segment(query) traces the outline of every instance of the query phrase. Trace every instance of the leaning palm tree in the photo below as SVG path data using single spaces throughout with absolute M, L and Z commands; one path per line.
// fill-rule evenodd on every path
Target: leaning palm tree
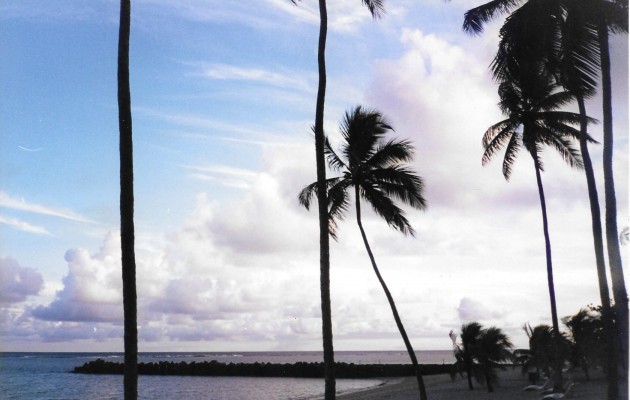
M 130 0 L 121 0 L 118 57 L 118 99 L 120 143 L 119 147 L 120 157 L 120 198 L 122 269 L 124 321 L 124 400 L 137 400 L 138 378 L 137 366 L 138 350 L 136 275 L 134 241 L 134 225 L 133 162 L 132 123 L 129 74 L 130 5 Z
M 421 179 L 403 164 L 412 160 L 413 148 L 407 140 L 385 140 L 385 134 L 393 129 L 378 111 L 366 110 L 359 106 L 351 112 L 346 114 L 341 126 L 343 143 L 340 155 L 335 151 L 326 139 L 326 153 L 330 167 L 335 170 L 342 171 L 342 176 L 328 179 L 326 185 L 328 192 L 328 228 L 332 236 L 336 237 L 337 221 L 342 218 L 350 206 L 350 191 L 354 190 L 356 217 L 358 226 L 375 273 L 384 291 L 390 305 L 394 318 L 412 362 L 417 380 L 421 400 L 427 398 L 421 371 L 417 359 L 399 315 L 393 298 L 378 268 L 364 229 L 361 216 L 361 198 L 365 201 L 393 228 L 405 234 L 413 235 L 414 231 L 402 210 L 393 202 L 392 197 L 417 209 L 424 209 L 426 205 L 422 196 L 423 184 Z M 303 189 L 299 195 L 299 202 L 308 209 L 312 198 L 318 189 L 318 181 Z
M 571 167 L 583 167 L 578 151 L 573 147 L 572 141 L 580 138 L 580 132 L 570 125 L 579 123 L 579 115 L 558 110 L 571 101 L 572 95 L 565 91 L 556 92 L 551 77 L 540 73 L 539 65 L 532 63 L 527 70 L 521 71 L 520 76 L 501 83 L 499 87 L 500 102 L 499 106 L 507 118 L 491 126 L 485 133 L 483 139 L 484 152 L 481 163 L 485 165 L 505 146 L 505 152 L 503 163 L 503 174 L 507 181 L 511 174 L 513 165 L 520 149 L 524 147 L 533 160 L 537 183 L 542 215 L 548 284 L 553 327 L 558 338 L 559 330 L 550 242 L 546 204 L 541 175 L 543 168 L 541 153 L 545 144 L 554 148 Z M 557 362 L 554 390 L 563 390 L 560 361 Z M 556 351 L 560 351 L 559 342 Z
M 317 190 L 319 225 L 320 259 L 320 287 L 322 318 L 323 350 L 325 383 L 325 400 L 334 400 L 336 395 L 336 386 L 334 370 L 334 355 L 332 325 L 332 318 L 330 294 L 330 259 L 327 205 L 326 180 L 324 118 L 324 112 L 326 85 L 326 73 L 325 54 L 327 35 L 328 17 L 326 0 L 318 0 L 319 5 L 320 25 L 318 43 L 318 87 L 316 103 L 314 131 L 315 141 Z M 384 9 L 383 0 L 361 0 L 367 7 L 374 18 L 380 16 Z M 294 5 L 299 0 L 291 0 Z
M 505 363 L 512 360 L 512 354 L 511 350 L 513 346 L 509 338 L 501 329 L 495 327 L 491 327 L 482 330 L 479 334 L 475 348 L 475 356 L 485 380 L 485 384 L 488 392 L 494 392 L 493 384 L 497 382 L 498 378 L 496 371 L 497 368 L 504 368 Z

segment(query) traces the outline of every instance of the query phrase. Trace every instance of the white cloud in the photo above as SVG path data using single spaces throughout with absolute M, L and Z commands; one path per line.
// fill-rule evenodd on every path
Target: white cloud
M 92 220 L 71 210 L 61 208 L 42 205 L 28 202 L 23 199 L 19 199 L 12 197 L 4 192 L 0 192 L 0 207 L 10 208 L 8 209 L 23 211 L 37 214 L 46 215 L 79 222 L 94 223 Z
M 51 235 L 49 231 L 45 228 L 40 226 L 29 224 L 31 223 L 14 218 L 5 217 L 0 214 L 0 224 L 5 224 L 17 230 L 30 233 L 44 235 Z
M 41 274 L 34 269 L 21 266 L 18 261 L 10 257 L 0 257 L 0 303 L 14 303 L 23 302 L 29 296 L 37 295 L 43 287 L 43 279 Z
M 64 287 L 56 295 L 55 299 L 49 305 L 36 307 L 32 312 L 35 317 L 43 320 L 85 322 L 101 321 L 118 322 L 122 321 L 122 283 L 120 261 L 120 236 L 110 232 L 98 253 L 90 254 L 86 249 L 71 249 L 66 252 L 65 259 L 68 264 L 68 273 L 63 280 Z
M 257 68 L 248 68 L 232 65 L 213 63 L 215 64 L 206 65 L 201 68 L 200 76 L 207 78 L 219 80 L 245 81 L 247 82 L 275 86 L 287 89 L 303 91 L 309 93 L 313 93 L 314 83 L 301 77 L 305 75 L 310 75 L 303 72 L 291 74 L 287 72 L 283 73 Z

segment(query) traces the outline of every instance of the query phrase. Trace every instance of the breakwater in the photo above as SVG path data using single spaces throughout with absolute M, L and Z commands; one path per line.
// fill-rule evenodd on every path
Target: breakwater
M 200 362 L 172 362 L 166 361 L 143 363 L 138 363 L 138 373 L 142 375 L 171 375 L 194 376 L 234 376 L 259 377 L 324 378 L 324 368 L 323 363 L 316 363 L 298 362 L 289 364 L 255 363 L 223 363 L 213 360 Z M 368 364 L 336 363 L 335 374 L 337 378 L 357 379 L 368 378 L 414 376 L 413 367 L 409 364 Z M 100 374 L 123 374 L 123 363 L 106 361 L 102 359 L 98 359 L 74 368 L 73 373 Z M 451 372 L 452 364 L 425 364 L 420 366 L 423 375 L 445 374 Z

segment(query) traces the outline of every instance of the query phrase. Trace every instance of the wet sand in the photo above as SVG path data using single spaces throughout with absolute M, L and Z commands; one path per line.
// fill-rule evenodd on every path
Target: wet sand
M 543 395 L 538 391 L 522 391 L 524 387 L 528 385 L 527 378 L 522 376 L 519 369 L 510 369 L 499 372 L 500 379 L 493 393 L 487 393 L 486 389 L 475 382 L 475 389 L 471 391 L 468 388 L 466 379 L 458 378 L 454 381 L 447 375 L 428 376 L 424 378 L 428 399 L 429 400 L 539 400 Z M 415 378 L 406 378 L 402 379 L 393 379 L 378 387 L 351 393 L 338 395 L 337 398 L 341 400 L 419 400 L 419 395 Z M 601 373 L 595 373 L 592 380 L 586 381 L 581 371 L 572 373 L 570 378 L 575 384 L 566 398 L 571 399 L 606 400 L 606 382 Z

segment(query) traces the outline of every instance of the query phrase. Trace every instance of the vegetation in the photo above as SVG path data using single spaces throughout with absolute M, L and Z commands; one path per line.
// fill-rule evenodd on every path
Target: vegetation
M 606 367 L 608 341 L 604 332 L 604 325 L 601 307 L 596 308 L 591 306 L 589 307 L 580 309 L 575 315 L 563 318 L 563 322 L 568 327 L 571 344 L 571 363 L 582 368 L 588 380 L 590 377 L 590 369 L 594 367 Z
M 361 213 L 361 198 L 371 205 L 373 210 L 395 229 L 412 236 L 414 232 L 403 211 L 394 203 L 393 198 L 418 209 L 425 208 L 425 201 L 422 195 L 423 181 L 403 164 L 412 160 L 413 149 L 409 141 L 392 139 L 385 142 L 385 134 L 393 129 L 379 112 L 370 110 L 357 106 L 352 112 L 346 114 L 341 126 L 343 142 L 340 154 L 334 151 L 329 141 L 326 139 L 326 153 L 331 169 L 343 172 L 341 177 L 327 179 L 329 227 L 332 236 L 336 237 L 337 221 L 343 217 L 351 204 L 349 190 L 354 192 L 355 207 L 357 223 L 375 273 L 388 300 L 397 326 L 405 344 L 415 370 L 421 399 L 427 399 L 421 371 L 415 354 L 398 312 L 393 298 L 378 268 L 362 224 Z M 318 183 L 316 182 L 303 189 L 299 196 L 300 203 L 308 209 L 314 194 L 318 189 Z
M 580 111 L 580 147 L 584 164 L 591 210 L 592 229 L 601 301 L 604 312 L 604 333 L 607 338 L 609 379 L 608 388 L 608 399 L 616 399 L 619 393 L 627 393 L 628 337 L 628 302 L 620 256 L 617 224 L 615 190 L 612 169 L 612 116 L 610 66 L 608 38 L 609 33 L 628 32 L 628 1 L 584 0 L 580 1 L 566 0 L 547 1 L 543 0 L 500 0 L 490 2 L 470 10 L 465 15 L 464 30 L 477 34 L 482 32 L 484 24 L 500 14 L 511 13 L 501 30 L 501 43 L 498 54 L 493 63 L 493 74 L 500 80 L 505 79 L 506 75 L 519 76 L 523 70 L 535 65 L 539 74 L 553 76 L 555 86 L 562 87 L 573 95 Z M 606 233 L 609 263 L 618 318 L 616 340 L 610 317 L 610 300 L 604 258 L 601 215 L 594 174 L 587 144 L 588 139 L 585 100 L 595 92 L 599 71 L 601 76 L 603 107 L 605 201 L 606 205 Z M 617 354 L 621 355 L 618 366 L 616 360 Z M 617 387 L 618 373 L 621 378 Z
M 467 377 L 469 389 L 473 390 L 472 380 L 471 377 L 475 376 L 475 379 L 487 388 L 488 392 L 494 392 L 493 386 L 498 381 L 498 377 L 496 373 L 496 368 L 503 368 L 507 362 L 512 361 L 513 357 L 511 350 L 513 346 L 508 336 L 503 333 L 501 329 L 495 327 L 483 328 L 482 325 L 476 322 L 473 322 L 462 325 L 460 337 L 461 339 L 458 344 L 455 337 L 453 337 L 454 349 L 454 354 L 456 359 L 455 370 L 461 372 L 465 370 Z
M 124 358 L 125 362 L 124 379 L 124 399 L 129 400 L 137 399 L 138 379 L 137 365 L 138 351 L 136 274 L 134 227 L 133 160 L 132 123 L 129 76 L 129 54 L 130 20 L 131 7 L 130 0 L 121 0 L 120 23 L 118 55 L 118 96 L 120 147 L 120 205 L 121 227 L 122 270 L 123 292 L 124 324 Z

